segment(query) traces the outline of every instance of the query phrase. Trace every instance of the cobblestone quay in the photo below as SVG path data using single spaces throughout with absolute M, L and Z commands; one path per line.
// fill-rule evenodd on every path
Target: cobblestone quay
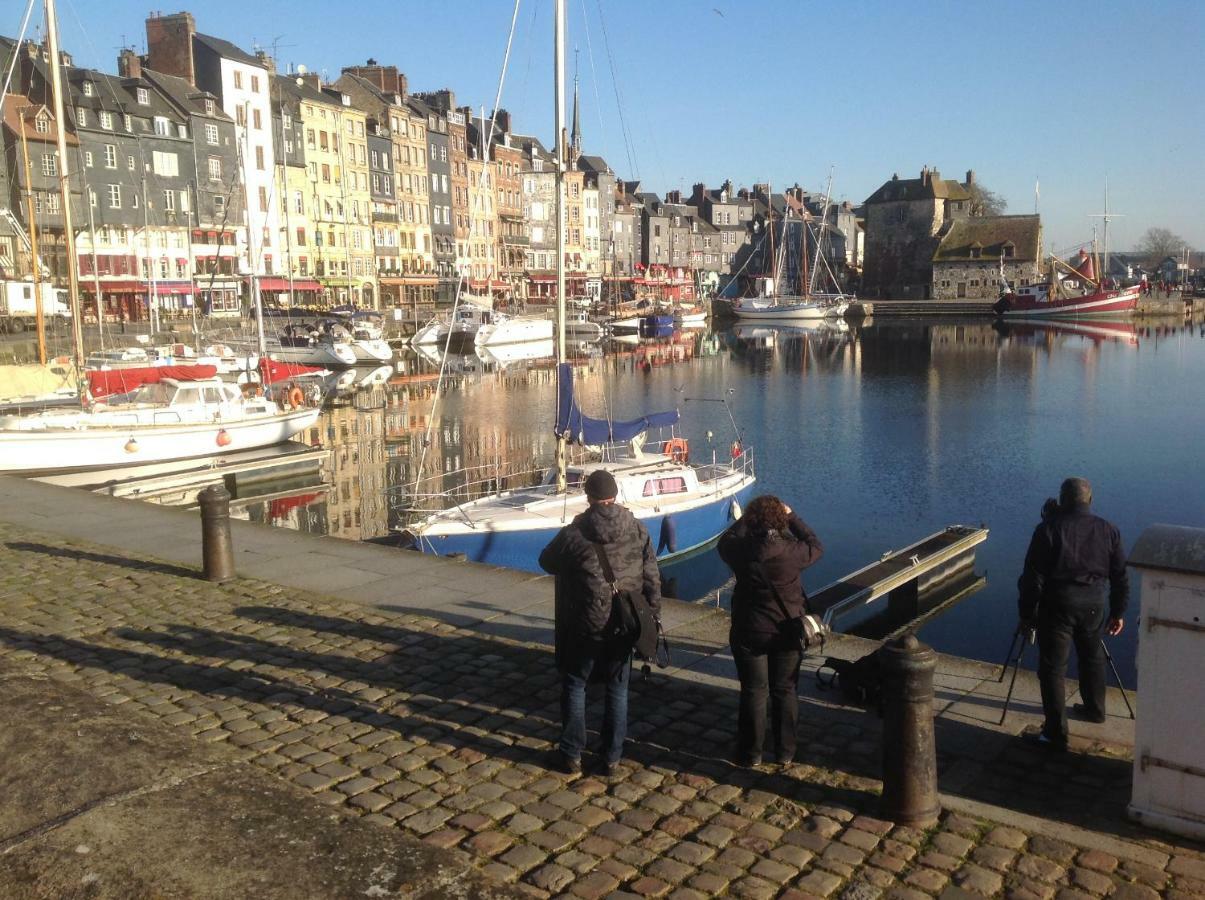
M 1067 756 L 1051 757 L 984 723 L 998 716 L 1000 693 L 991 694 L 994 672 L 947 674 L 946 685 L 962 679 L 976 688 L 946 694 L 937 731 L 944 813 L 935 828 L 914 831 L 874 817 L 878 804 L 878 719 L 813 692 L 806 674 L 798 762 L 784 769 L 741 770 L 727 763 L 736 713 L 730 663 L 717 653 L 724 631 L 717 620 L 673 634 L 679 660 L 695 661 L 694 669 L 633 679 L 629 756 L 611 779 L 553 774 L 542 763 L 558 731 L 558 685 L 549 648 L 490 630 L 382 608 L 244 577 L 221 586 L 202 581 L 198 569 L 55 534 L 53 523 L 33 531 L 11 507 L 0 515 L 0 660 L 7 670 L 51 679 L 187 735 L 199 753 L 212 744 L 293 786 L 289 789 L 450 852 L 488 876 L 531 896 L 791 897 L 1176 897 L 1205 896 L 1205 857 L 1200 846 L 1136 829 L 1122 817 L 1129 790 L 1129 753 L 1123 746 L 1081 737 Z M 439 590 L 398 583 L 396 593 Z M 52 785 L 57 774 L 50 768 L 34 775 Z M 956 706 L 986 713 L 954 715 Z M 465 564 L 446 564 L 463 577 Z

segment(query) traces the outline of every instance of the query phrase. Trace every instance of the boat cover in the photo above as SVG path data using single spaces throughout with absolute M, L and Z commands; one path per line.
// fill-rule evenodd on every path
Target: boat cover
M 260 359 L 260 368 L 262 381 L 266 384 L 273 384 L 296 377 L 324 372 L 324 368 L 312 366 L 275 361 L 265 357 Z
M 76 391 L 76 382 L 74 369 L 67 365 L 42 365 L 0 365 L 0 401 L 9 401 L 39 399 L 52 396 L 57 393 L 66 394 Z
M 567 362 L 558 365 L 557 392 L 558 396 L 556 425 L 554 431 L 559 436 L 565 436 L 571 441 L 584 445 L 599 445 L 607 443 L 628 441 L 653 427 L 665 427 L 679 422 L 679 412 L 675 410 L 649 414 L 633 420 L 615 421 L 587 417 L 582 413 L 575 400 L 573 389 L 572 368 Z
M 95 399 L 101 399 L 113 395 L 128 393 L 144 384 L 156 383 L 165 377 L 183 381 L 191 381 L 212 378 L 218 371 L 214 365 L 190 365 L 188 366 L 157 366 L 135 367 L 110 370 L 87 370 L 91 395 Z

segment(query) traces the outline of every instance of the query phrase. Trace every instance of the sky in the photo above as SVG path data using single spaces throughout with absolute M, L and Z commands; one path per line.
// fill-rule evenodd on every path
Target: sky
M 1165 227 L 1205 250 L 1205 4 L 1197 0 L 1005 1 L 992 4 L 879 0 L 566 0 L 569 17 L 567 67 L 570 96 L 575 66 L 579 74 L 585 151 L 605 157 L 615 171 L 657 193 L 730 179 L 739 187 L 767 181 L 776 189 L 796 184 L 823 194 L 831 171 L 833 197 L 860 203 L 894 174 L 915 178 L 925 164 L 961 181 L 971 168 L 980 182 L 1006 199 L 1009 214 L 1041 213 L 1045 248 L 1061 253 L 1090 239 L 1108 194 L 1111 248 L 1129 250 L 1149 227 Z M 493 108 L 514 8 L 513 0 L 359 0 L 351 4 L 305 0 L 209 1 L 191 6 L 200 31 L 230 40 L 247 50 L 274 49 L 281 70 L 300 65 L 337 79 L 341 67 L 374 59 L 405 71 L 412 91 L 452 87 L 460 104 Z M 521 0 L 500 105 L 512 112 L 515 130 L 553 141 L 552 0 Z M 121 45 L 144 50 L 147 3 L 128 0 L 59 0 L 62 42 L 78 64 L 112 72 Z M 19 26 L 21 4 L 11 2 L 0 32 L 13 35 Z

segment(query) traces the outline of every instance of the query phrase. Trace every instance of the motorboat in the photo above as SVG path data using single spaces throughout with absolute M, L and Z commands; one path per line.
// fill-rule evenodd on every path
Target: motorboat
M 295 326 L 289 326 L 277 338 L 265 338 L 267 352 L 272 358 L 282 361 L 329 368 L 353 367 L 357 361 L 356 352 L 348 342 L 336 340 L 333 335 L 306 331 L 298 334 Z
M 479 326 L 472 342 L 477 348 L 532 341 L 543 341 L 552 339 L 554 334 L 554 323 L 546 318 L 522 316 L 515 317 L 491 312 L 488 319 Z
M 585 341 L 595 341 L 601 338 L 603 331 L 602 326 L 590 319 L 587 312 L 579 309 L 567 311 L 564 324 L 566 338 Z
M 0 416 L 0 473 L 23 473 L 81 471 L 197 457 L 271 445 L 290 438 L 315 423 L 320 409 L 304 404 L 304 398 L 295 395 L 280 406 L 255 392 L 249 393 L 216 377 L 189 381 L 169 377 L 139 386 L 133 392 L 76 409 L 47 411 L 25 416 Z

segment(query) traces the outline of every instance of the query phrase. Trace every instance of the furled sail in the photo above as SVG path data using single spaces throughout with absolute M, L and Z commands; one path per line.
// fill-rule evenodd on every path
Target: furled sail
M 628 441 L 651 428 L 671 426 L 679 421 L 679 412 L 675 410 L 648 414 L 639 418 L 625 421 L 612 421 L 585 416 L 581 411 L 574 396 L 572 371 L 569 363 L 561 363 L 558 367 L 557 396 L 557 419 L 555 429 L 556 436 L 564 436 L 573 442 L 584 445 L 598 445 L 608 443 Z

